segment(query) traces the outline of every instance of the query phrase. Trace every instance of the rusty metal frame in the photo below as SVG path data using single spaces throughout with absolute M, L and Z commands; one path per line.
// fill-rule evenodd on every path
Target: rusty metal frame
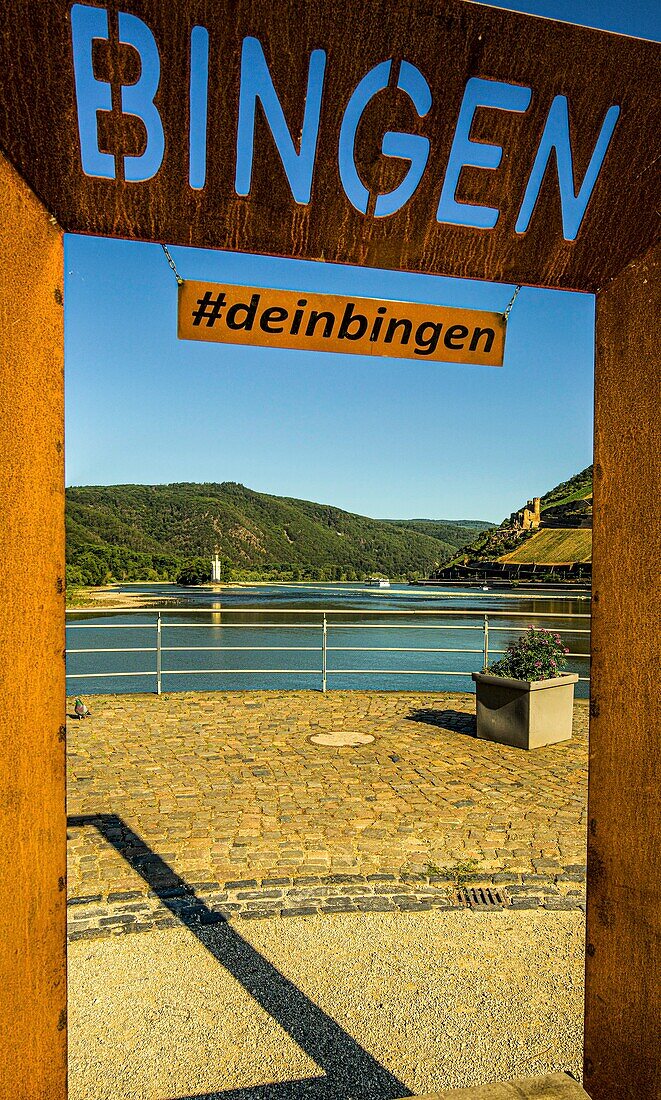
M 656 328 L 659 308 L 657 103 L 659 48 L 654 44 L 454 0 L 291 0 L 278 6 L 255 0 L 108 0 L 110 41 L 94 61 L 114 86 L 136 80 L 135 61 L 117 42 L 117 11 L 128 11 L 147 22 L 167 59 L 155 101 L 164 121 L 167 152 L 159 175 L 138 185 L 123 180 L 121 155 L 115 181 L 83 174 L 78 143 L 69 23 L 71 0 L 11 0 L 0 27 L 0 304 L 3 397 L 0 427 L 5 512 L 1 536 L 5 617 L 0 631 L 2 739 L 0 801 L 3 937 L 0 953 L 3 1028 L 0 1080 L 3 1095 L 60 1100 L 66 1095 L 65 989 L 64 583 L 62 230 L 580 290 L 597 294 L 595 409 L 594 553 L 585 1084 L 594 1100 L 658 1095 L 661 1091 L 657 1041 L 659 1002 L 652 976 L 659 939 L 659 828 L 652 811 L 659 778 L 656 616 L 640 610 L 658 596 L 659 536 L 650 524 L 661 492 Z M 246 34 L 260 37 L 292 131 L 299 127 L 310 51 L 324 48 L 328 72 L 311 203 L 296 204 L 260 114 L 251 195 L 237 196 L 228 171 L 236 129 L 240 42 Z M 366 115 L 359 134 L 358 170 L 373 192 L 391 189 L 400 179 L 397 166 L 380 156 L 380 138 L 387 127 L 432 135 L 431 164 L 409 205 L 388 219 L 359 214 L 343 196 L 337 169 L 337 138 L 343 108 L 361 75 L 383 58 L 408 59 L 426 73 L 435 102 L 423 125 L 392 87 Z M 577 178 L 583 177 L 606 108 L 619 104 L 618 131 L 576 241 L 563 240 L 554 173 L 548 172 L 527 234 L 513 232 L 521 194 L 551 100 L 560 92 L 569 99 Z M 531 87 L 534 93 L 526 118 L 506 111 L 477 115 L 471 137 L 505 147 L 498 172 L 463 170 L 457 192 L 459 200 L 500 207 L 499 223 L 490 231 L 440 224 L 433 218 L 465 82 L 472 75 Z M 209 99 L 208 185 L 195 191 L 187 185 L 188 41 L 196 24 L 208 26 L 215 76 Z M 115 112 L 98 119 L 103 147 L 136 154 L 144 137 L 138 124 Z

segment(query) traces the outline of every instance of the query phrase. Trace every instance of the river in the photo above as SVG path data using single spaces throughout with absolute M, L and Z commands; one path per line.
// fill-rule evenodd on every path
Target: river
M 420 587 L 393 584 L 389 589 L 370 588 L 361 583 L 268 585 L 190 589 L 167 584 L 116 585 L 116 592 L 146 599 L 160 612 L 161 682 L 163 691 L 322 688 L 323 612 L 326 616 L 327 689 L 373 690 L 473 691 L 469 672 L 483 668 L 484 614 L 488 619 L 490 661 L 529 625 L 557 630 L 575 656 L 568 659 L 568 670 L 589 676 L 589 618 L 571 618 L 590 614 L 590 596 L 582 590 L 528 588 Z M 149 692 L 157 690 L 157 610 L 141 608 L 129 612 L 100 609 L 67 612 L 67 687 L 70 694 Z M 577 697 L 587 696 L 588 682 L 577 683 Z

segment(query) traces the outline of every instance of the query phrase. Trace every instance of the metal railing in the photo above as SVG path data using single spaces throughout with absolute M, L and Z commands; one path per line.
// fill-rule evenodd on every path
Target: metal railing
M 67 672 L 67 680 L 87 680 L 153 676 L 157 695 L 163 692 L 163 677 L 247 675 L 282 676 L 292 675 L 318 677 L 322 693 L 327 691 L 329 678 L 336 676 L 437 676 L 470 678 L 471 670 L 424 668 L 329 668 L 328 653 L 457 654 L 480 654 L 479 670 L 506 650 L 491 645 L 491 635 L 497 632 L 513 634 L 516 625 L 498 625 L 498 620 L 590 620 L 590 613 L 489 611 L 446 609 L 424 610 L 326 610 L 222 608 L 222 616 L 281 616 L 281 622 L 229 621 L 206 623 L 168 621 L 173 616 L 220 615 L 214 608 L 153 610 L 136 608 L 100 610 L 96 608 L 67 611 L 67 618 L 82 615 L 105 618 L 128 615 L 132 617 L 154 615 L 151 623 L 67 622 L 67 630 L 151 630 L 155 644 L 151 646 L 67 648 L 67 657 L 77 654 L 122 654 L 155 653 L 155 663 L 152 669 L 112 671 Z M 320 662 L 312 668 L 171 668 L 163 668 L 163 655 L 177 653 L 203 653 L 265 652 L 318 653 Z M 163 630 L 202 629 L 214 630 L 304 630 L 318 632 L 319 640 L 316 645 L 163 645 Z M 328 644 L 335 630 L 467 631 L 482 634 L 480 646 L 358 646 Z M 553 627 L 553 632 L 562 635 L 590 635 L 590 627 Z M 432 618 L 458 619 L 475 618 L 475 623 L 433 622 Z M 305 616 L 314 622 L 288 622 L 284 616 Z M 568 657 L 589 660 L 589 653 L 569 651 Z M 397 621 L 403 616 L 416 622 Z M 589 677 L 580 675 L 579 680 L 587 682 Z

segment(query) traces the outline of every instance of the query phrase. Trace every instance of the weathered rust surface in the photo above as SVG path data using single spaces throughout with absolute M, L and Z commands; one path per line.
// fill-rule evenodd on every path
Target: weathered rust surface
M 2 1034 L 0 1045 L 0 1096 L 25 1100 L 62 1100 L 66 1091 L 66 929 L 65 852 L 66 840 L 64 742 L 64 546 L 62 234 L 13 170 L 0 156 L 0 336 L 1 344 L 0 457 L 3 503 L 0 530 L 0 601 L 2 608 L 0 631 L 0 910 L 3 919 L 0 941 L 0 994 Z
M 657 248 L 623 272 L 597 299 L 592 662 L 589 787 L 589 830 L 586 988 L 585 1086 L 593 1100 L 631 1100 L 661 1095 L 661 984 L 658 977 L 661 952 L 661 907 L 658 900 L 661 875 L 661 829 L 658 810 L 661 779 L 661 739 L 659 735 L 659 565 L 661 553 L 658 507 L 661 496 L 661 372 L 659 368 L 658 319 L 661 314 L 661 249 Z
M 71 231 L 460 276 L 595 291 L 649 246 L 658 231 L 659 173 L 653 168 L 660 140 L 654 91 L 661 81 L 658 45 L 455 0 L 338 0 L 273 3 L 236 0 L 110 0 L 110 26 L 115 29 L 117 8 L 140 16 L 153 31 L 161 55 L 161 83 L 155 99 L 164 123 L 166 147 L 162 168 L 152 180 L 136 183 L 89 178 L 81 171 L 67 0 L 14 0 L 3 13 L 0 36 L 0 147 L 65 229 Z M 234 189 L 241 41 L 247 34 L 260 38 L 295 142 L 299 138 L 310 53 L 317 47 L 327 51 L 326 79 L 312 197 L 308 206 L 294 202 L 268 127 L 258 111 L 252 194 L 239 198 Z M 373 101 L 361 123 L 356 146 L 362 178 L 372 191 L 399 183 L 405 166 L 379 154 L 385 129 L 419 132 L 431 138 L 430 162 L 414 198 L 395 215 L 378 219 L 358 213 L 344 195 L 337 166 L 338 136 L 344 109 L 360 78 L 376 64 L 389 58 L 409 60 L 425 74 L 435 99 L 428 116 L 420 121 L 404 93 L 388 88 Z M 622 113 L 576 242 L 562 238 L 558 187 L 554 163 L 549 170 L 527 234 L 516 235 L 513 228 L 549 107 L 557 93 L 569 98 L 576 180 L 582 181 L 608 106 L 618 103 Z M 436 223 L 436 211 L 465 83 L 471 75 L 532 87 L 532 102 L 525 115 L 491 109 L 477 112 L 472 137 L 504 146 L 503 164 L 495 171 L 467 168 L 461 174 L 456 198 L 502 209 L 496 229 L 481 230 Z M 188 186 L 188 45 L 192 26 L 204 24 L 211 34 L 207 185 L 198 192 Z M 98 115 L 103 147 L 117 155 L 141 153 L 144 134 L 141 122 L 115 112 Z M 121 74 L 128 83 L 137 77 L 135 51 L 98 42 L 94 51 L 97 77 Z

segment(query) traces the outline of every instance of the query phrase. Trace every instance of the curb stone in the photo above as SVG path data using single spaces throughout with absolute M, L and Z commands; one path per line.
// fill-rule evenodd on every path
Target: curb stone
M 585 910 L 585 892 L 576 884 L 585 884 L 585 868 L 574 865 L 551 875 L 495 872 L 491 875 L 466 874 L 458 884 L 448 875 L 420 875 L 388 873 L 368 875 L 341 875 L 236 880 L 222 884 L 214 882 L 198 884 L 196 891 L 191 888 L 165 889 L 159 894 L 152 890 L 110 891 L 107 896 L 90 895 L 68 898 L 68 942 L 177 927 L 184 923 L 208 925 L 229 920 L 253 920 L 340 913 L 449 911 L 469 908 L 457 896 L 456 887 L 495 887 L 499 889 L 506 908 L 513 910 L 544 909 L 551 911 Z M 483 912 L 502 911 L 502 907 L 492 908 L 476 903 L 471 909 Z

